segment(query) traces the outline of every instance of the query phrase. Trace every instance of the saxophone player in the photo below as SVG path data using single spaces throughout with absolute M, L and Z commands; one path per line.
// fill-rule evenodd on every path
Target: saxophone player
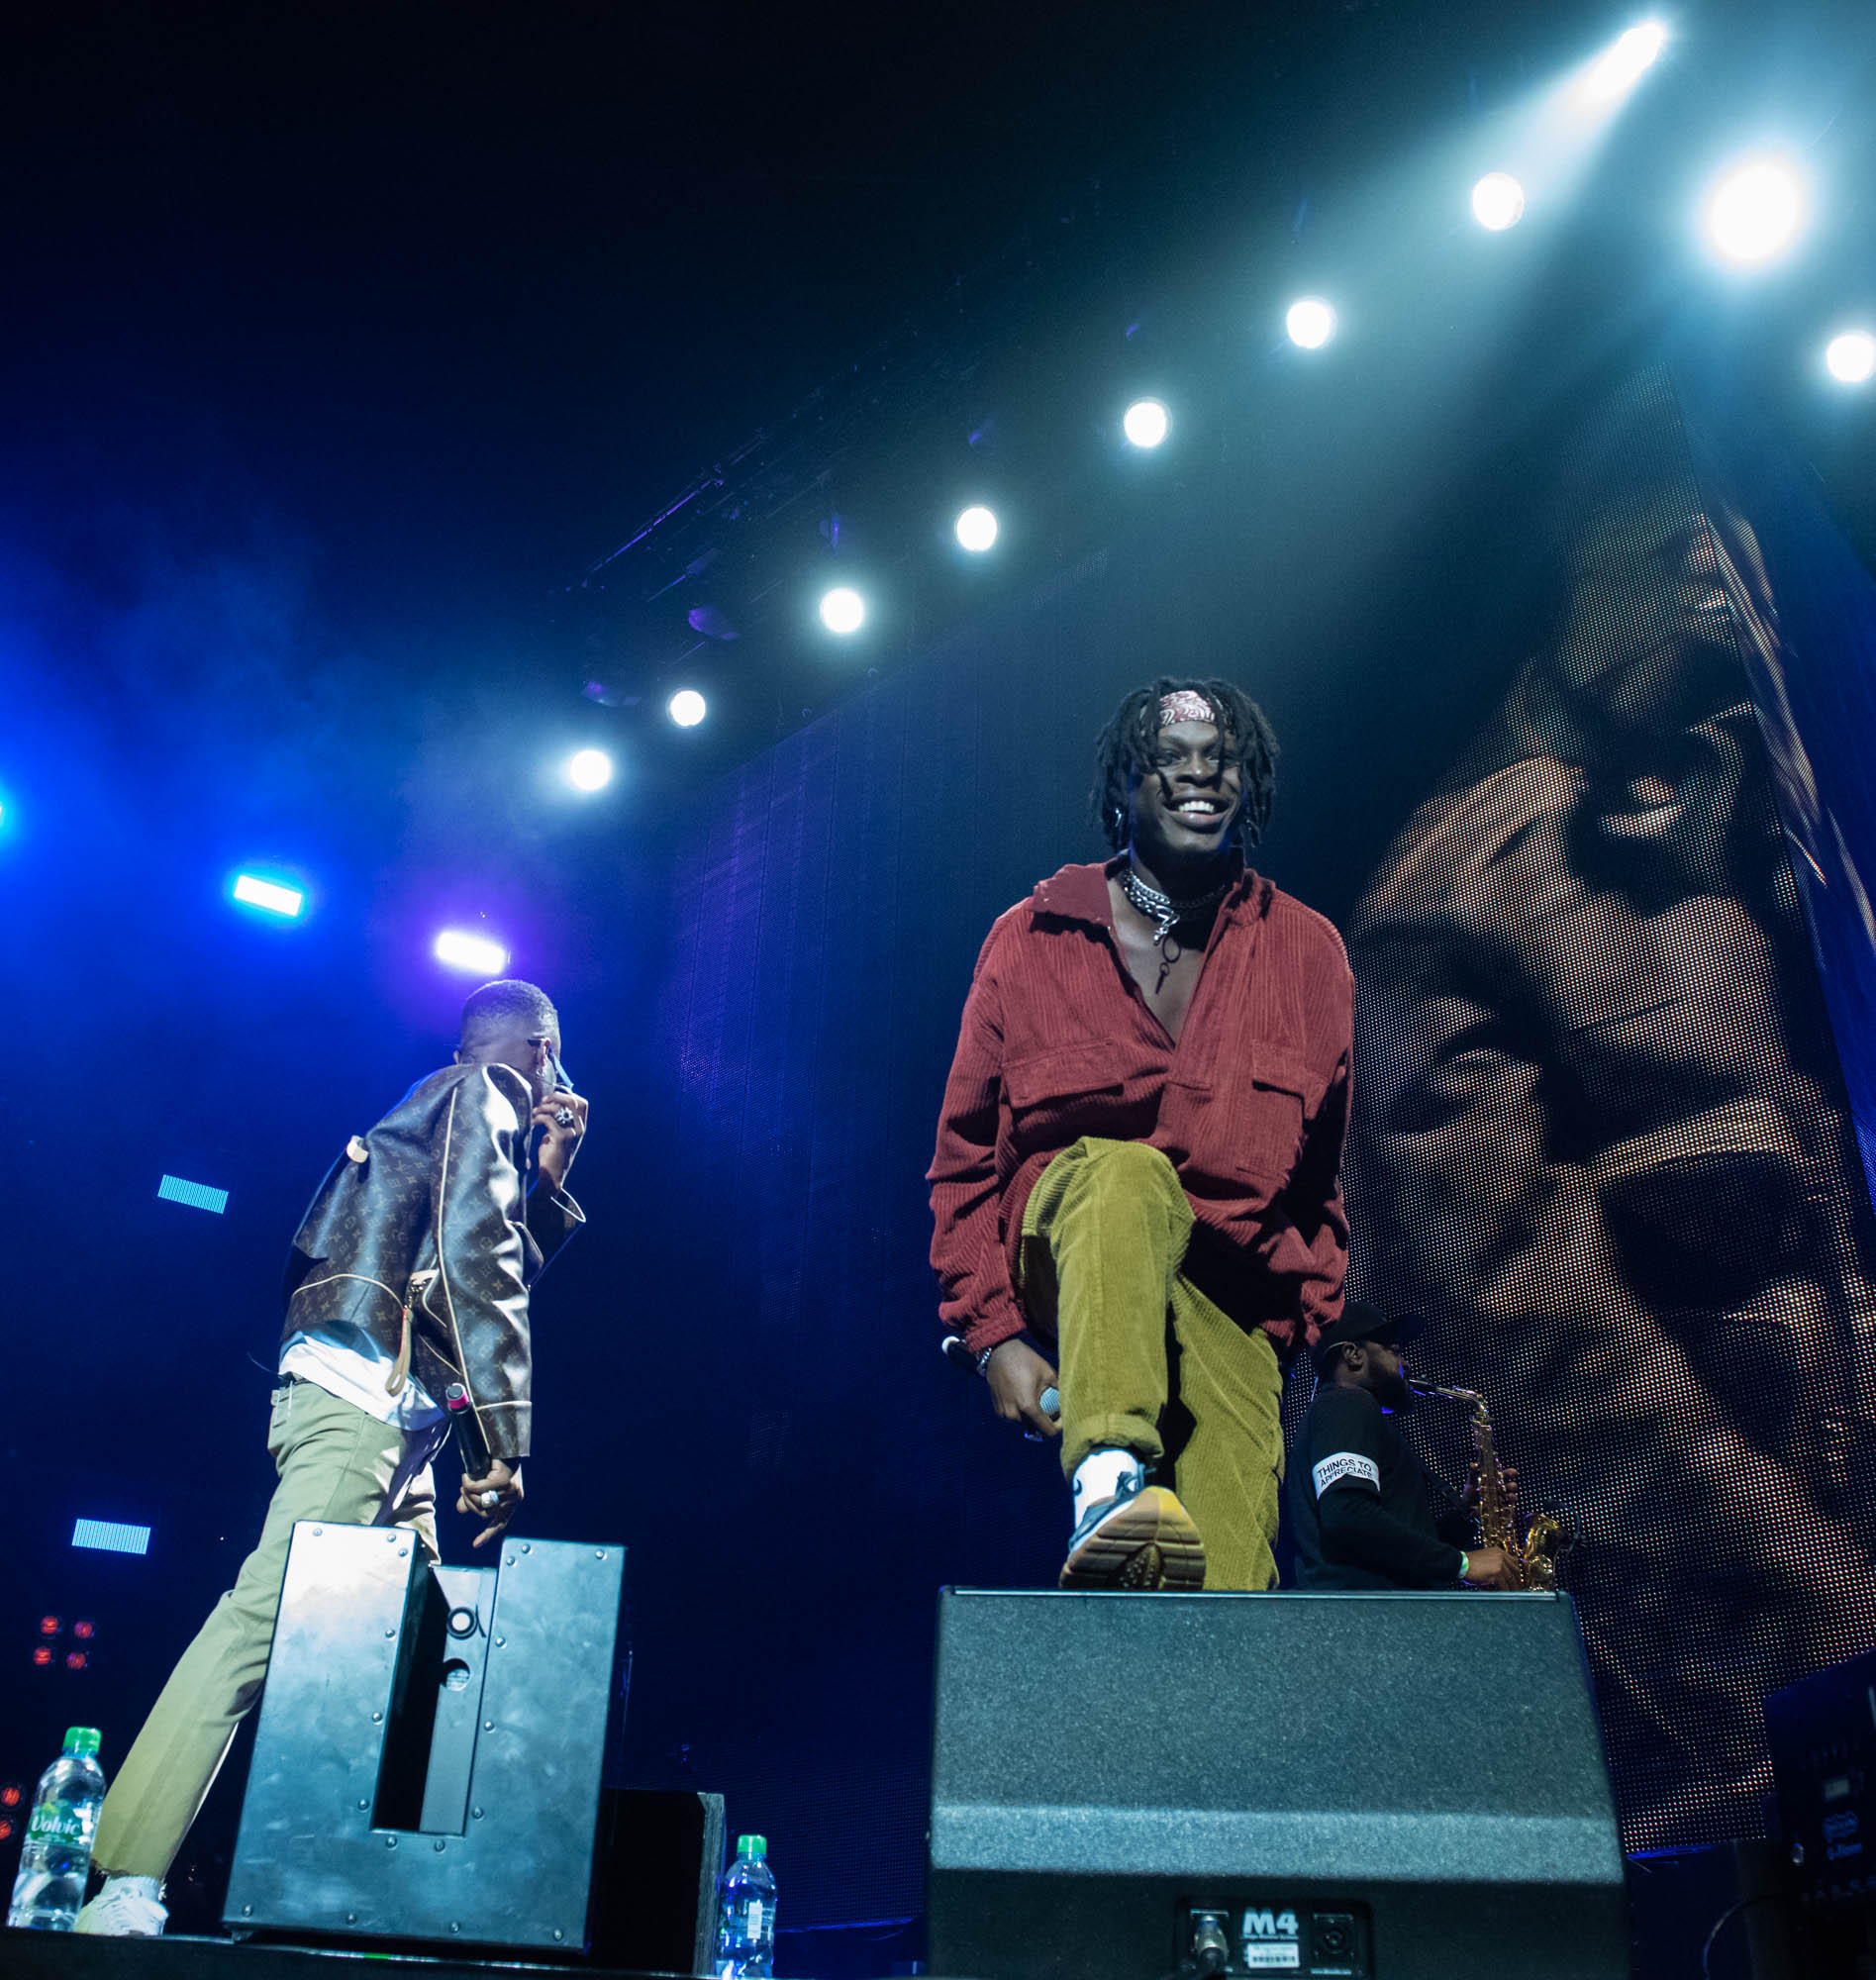
M 1437 1520 L 1430 1503 L 1427 1470 L 1392 1419 L 1415 1405 L 1402 1350 L 1425 1325 L 1416 1315 L 1391 1317 L 1364 1303 L 1350 1301 L 1337 1321 L 1323 1331 L 1313 1353 L 1319 1383 L 1299 1436 L 1287 1481 L 1300 1590 L 1434 1589 L 1460 1582 L 1481 1589 L 1513 1587 L 1514 1569 L 1501 1547 L 1464 1547 L 1470 1518 L 1469 1504 L 1456 1498 Z

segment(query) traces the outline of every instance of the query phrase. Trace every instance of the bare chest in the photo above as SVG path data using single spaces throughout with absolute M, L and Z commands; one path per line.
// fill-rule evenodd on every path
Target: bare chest
M 1204 941 L 1199 940 L 1189 947 L 1182 944 L 1176 928 L 1157 945 L 1146 929 L 1117 916 L 1115 932 L 1122 957 L 1149 1009 L 1175 1043 L 1181 1035 L 1199 979 L 1204 957 Z

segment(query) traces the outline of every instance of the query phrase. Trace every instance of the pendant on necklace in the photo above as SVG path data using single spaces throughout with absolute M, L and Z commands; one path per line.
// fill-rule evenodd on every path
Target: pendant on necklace
M 1183 955 L 1182 945 L 1175 940 L 1164 940 L 1169 934 L 1169 928 L 1161 930 L 1160 935 L 1155 938 L 1155 942 L 1159 949 L 1160 965 L 1155 985 L 1155 996 L 1160 992 L 1170 971 Z

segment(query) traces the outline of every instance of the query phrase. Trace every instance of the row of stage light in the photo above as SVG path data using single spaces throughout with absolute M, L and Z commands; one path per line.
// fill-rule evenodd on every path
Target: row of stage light
M 1805 176 L 1790 159 L 1756 155 L 1736 162 L 1714 181 L 1700 205 L 1700 230 L 1711 251 L 1723 262 L 1744 270 L 1770 263 L 1798 238 L 1809 215 Z M 1629 29 L 1580 74 L 1573 86 L 1584 104 L 1610 104 L 1625 94 L 1657 59 L 1669 40 L 1665 26 L 1651 20 Z M 1862 325 L 1838 327 L 1821 346 L 1822 369 L 1846 387 L 1863 385 L 1876 375 L 1876 332 Z M 1470 210 L 1479 227 L 1502 234 L 1527 215 L 1527 189 L 1512 172 L 1500 170 L 1484 174 L 1471 188 Z M 1319 294 L 1291 301 L 1282 319 L 1289 341 L 1305 352 L 1323 350 L 1335 337 L 1339 320 L 1332 300 Z M 868 600 L 858 588 L 840 583 L 820 595 L 816 615 L 827 633 L 843 640 L 859 633 L 868 622 Z M 1124 408 L 1120 432 L 1132 447 L 1150 450 L 1167 442 L 1173 417 L 1162 401 L 1144 397 Z M 998 541 L 1000 526 L 995 511 L 980 503 L 965 508 L 954 521 L 955 543 L 972 557 L 989 552 Z M 596 791 L 610 782 L 613 766 L 603 751 L 587 748 L 568 760 L 566 775 L 577 790 Z M 665 713 L 680 728 L 695 728 L 709 712 L 703 694 L 688 686 L 670 696 Z
M 232 900 L 277 921 L 300 921 L 306 911 L 308 898 L 305 884 L 249 872 L 238 872 L 229 886 Z M 486 979 L 502 976 L 510 963 L 510 954 L 502 943 L 486 936 L 455 930 L 444 930 L 436 937 L 432 951 L 436 959 L 450 968 Z M 591 751 L 582 754 L 597 757 L 603 752 Z M 608 764 L 601 783 L 611 774 Z

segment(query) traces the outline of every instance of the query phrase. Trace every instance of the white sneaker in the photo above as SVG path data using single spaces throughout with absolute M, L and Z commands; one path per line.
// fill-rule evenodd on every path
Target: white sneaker
M 71 1929 L 76 1932 L 113 1936 L 160 1936 L 166 1924 L 166 1910 L 160 1901 L 160 1879 L 145 1876 L 109 1876 L 102 1891 L 78 1911 Z

